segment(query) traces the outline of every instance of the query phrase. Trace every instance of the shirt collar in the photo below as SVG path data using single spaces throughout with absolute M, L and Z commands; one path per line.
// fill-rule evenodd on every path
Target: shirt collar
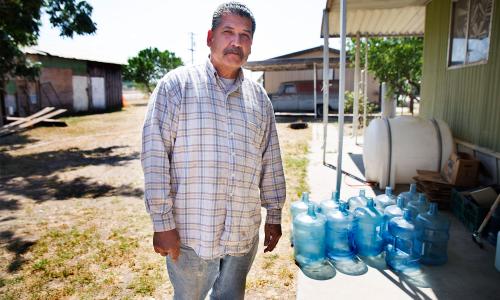
M 207 71 L 210 77 L 214 79 L 214 80 L 220 78 L 220 77 L 215 68 L 210 60 L 210 56 L 209 55 L 206 61 L 206 65 Z M 237 77 L 235 81 L 235 83 L 238 87 L 241 86 L 241 85 L 245 78 L 244 77 L 244 73 L 242 68 L 240 67 L 238 76 Z

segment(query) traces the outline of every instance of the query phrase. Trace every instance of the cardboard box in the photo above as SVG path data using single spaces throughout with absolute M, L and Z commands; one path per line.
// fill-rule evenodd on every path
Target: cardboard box
M 478 185 L 478 177 L 480 162 L 469 155 L 465 153 L 452 153 L 450 157 L 444 167 L 443 173 L 446 181 L 453 185 L 463 187 L 472 187 Z
M 452 185 L 445 180 L 440 172 L 429 171 L 425 170 L 417 170 L 417 176 L 413 177 L 417 184 L 417 190 L 425 194 L 428 200 L 434 202 L 438 203 L 440 209 L 448 209 L 450 204 L 450 200 L 451 192 Z

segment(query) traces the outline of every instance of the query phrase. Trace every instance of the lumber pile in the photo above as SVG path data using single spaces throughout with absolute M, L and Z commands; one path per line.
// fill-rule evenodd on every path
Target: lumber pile
M 31 115 L 27 117 L 7 117 L 7 120 L 12 122 L 5 125 L 0 128 L 0 137 L 23 131 L 28 129 L 40 123 L 51 124 L 58 126 L 67 126 L 65 122 L 58 120 L 53 119 L 53 118 L 67 111 L 64 109 L 57 109 L 57 110 L 53 107 L 46 107 L 36 113 Z

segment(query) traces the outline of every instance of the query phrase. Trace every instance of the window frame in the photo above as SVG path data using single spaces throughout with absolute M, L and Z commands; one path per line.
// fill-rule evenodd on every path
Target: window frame
M 448 33 L 448 37 L 447 58 L 446 65 L 447 69 L 458 69 L 466 67 L 470 67 L 487 64 L 488 62 L 491 45 L 492 29 L 495 5 L 495 0 L 491 0 L 492 4 L 490 19 L 489 23 L 488 38 L 488 50 L 485 58 L 481 60 L 470 63 L 471 62 L 467 62 L 468 58 L 467 54 L 468 50 L 469 33 L 471 1 L 474 0 L 467 0 L 467 19 L 466 24 L 467 32 L 466 30 L 465 49 L 465 56 L 463 64 L 458 64 L 452 65 L 451 63 L 452 51 L 451 47 L 453 25 L 453 16 L 454 18 L 453 4 L 459 1 L 451 0 L 450 3 L 450 12 Z

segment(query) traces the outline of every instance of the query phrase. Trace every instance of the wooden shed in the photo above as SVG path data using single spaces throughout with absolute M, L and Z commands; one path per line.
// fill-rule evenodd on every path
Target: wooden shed
M 16 78 L 7 83 L 5 98 L 5 115 L 10 116 L 25 116 L 40 110 L 41 108 L 50 106 L 67 109 L 69 113 L 98 112 L 117 110 L 122 109 L 122 93 L 121 64 L 102 62 L 57 56 L 42 51 L 30 50 L 25 52 L 30 61 L 41 63 L 40 75 L 33 81 L 23 78 Z

